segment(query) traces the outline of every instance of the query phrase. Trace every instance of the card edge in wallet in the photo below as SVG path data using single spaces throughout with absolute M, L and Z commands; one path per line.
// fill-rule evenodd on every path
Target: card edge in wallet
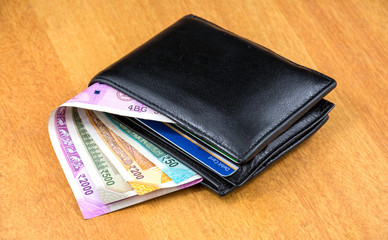
M 298 146 L 306 140 L 312 136 L 328 121 L 329 117 L 328 115 L 325 115 L 323 119 L 322 119 L 316 124 L 311 128 L 307 130 L 311 130 L 308 132 L 295 142 L 292 142 L 288 147 L 283 150 L 282 150 L 276 155 L 272 158 L 266 159 L 267 161 L 262 163 L 264 163 L 264 164 L 257 167 L 255 171 L 248 177 L 244 179 L 245 180 L 235 186 L 234 184 L 231 188 L 227 188 L 222 191 L 215 191 L 217 192 L 220 196 L 224 196 L 239 187 L 240 187 L 247 182 L 270 167 L 275 162 L 279 160 L 285 155 L 293 149 Z M 205 179 L 200 183 L 208 187 L 214 191 L 215 190 L 214 186 L 209 184 L 211 182 L 209 182 Z
M 170 144 L 162 139 L 151 131 L 144 129 L 144 127 L 136 128 L 133 130 L 140 132 L 147 139 L 192 169 L 204 178 L 203 184 L 215 191 L 220 195 L 224 195 L 243 184 L 254 177 L 270 165 L 311 136 L 323 126 L 328 119 L 328 113 L 333 109 L 334 104 L 324 99 L 319 104 L 320 106 L 315 105 L 311 111 L 315 111 L 314 107 L 320 107 L 323 109 L 315 110 L 318 112 L 317 116 L 313 116 L 313 112 L 300 118 L 302 121 L 305 116 L 307 118 L 312 116 L 313 120 L 308 124 L 301 124 L 305 126 L 296 132 L 295 134 L 284 140 L 267 156 L 258 162 L 256 167 L 253 167 L 246 177 L 240 177 L 241 180 L 235 181 L 231 181 L 231 180 L 235 174 L 239 174 L 239 170 L 231 176 L 225 177 L 221 177 L 204 166 L 200 163 L 181 152 Z M 133 124 L 138 125 L 137 123 L 129 118 L 108 114 L 111 116 L 131 128 L 133 128 L 133 125 L 128 125 L 128 121 Z M 246 163 L 242 165 L 249 164 L 250 163 Z

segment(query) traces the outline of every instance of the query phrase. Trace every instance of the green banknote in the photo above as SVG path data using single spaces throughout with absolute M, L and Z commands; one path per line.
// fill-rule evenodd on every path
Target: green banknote
M 99 112 L 95 112 L 102 122 L 114 132 L 128 142 L 151 161 L 157 166 L 166 174 L 176 183 L 180 183 L 193 177 L 198 175 L 193 171 L 177 160 L 153 144 L 134 131 L 115 119 L 111 118 L 106 114 Z
M 85 128 L 76 108 L 72 108 L 72 111 L 68 111 L 67 120 L 69 127 L 70 134 L 73 136 L 73 140 L 77 149 L 80 154 L 85 166 L 98 190 L 98 192 L 104 204 L 106 204 L 114 202 L 137 195 L 137 194 L 123 177 L 119 173 L 111 162 L 103 153 Z

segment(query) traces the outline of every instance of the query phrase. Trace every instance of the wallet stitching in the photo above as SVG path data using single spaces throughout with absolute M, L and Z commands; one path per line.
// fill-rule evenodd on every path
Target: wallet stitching
M 189 122 L 175 115 L 171 114 L 171 112 L 148 100 L 140 96 L 127 88 L 116 83 L 114 81 L 104 77 L 99 76 L 95 78 L 95 80 L 100 79 L 104 80 L 127 91 L 133 95 L 137 96 L 140 99 L 145 102 L 155 106 L 160 109 L 166 112 L 193 128 L 200 133 L 215 142 L 240 158 L 241 158 L 251 151 L 253 147 L 257 145 L 262 139 L 262 138 L 274 129 L 278 127 L 280 124 L 297 110 L 301 108 L 307 102 L 318 95 L 321 92 L 328 86 L 331 81 L 327 82 L 322 88 L 313 95 L 304 101 L 302 102 L 304 103 L 299 106 L 298 106 L 291 111 L 283 118 L 275 124 L 275 126 L 262 133 L 257 136 L 258 140 L 253 143 L 245 153 L 241 155 L 236 152 L 228 147 L 220 143 L 204 132 L 199 129 Z

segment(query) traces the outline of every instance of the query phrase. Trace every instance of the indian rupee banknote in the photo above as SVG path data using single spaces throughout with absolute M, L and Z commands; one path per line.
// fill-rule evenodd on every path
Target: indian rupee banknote
M 151 161 L 144 156 L 136 149 L 106 126 L 93 111 L 82 109 L 78 109 L 79 115 L 86 129 L 105 155 L 109 158 L 120 174 L 131 186 L 136 191 L 138 195 L 142 195 L 163 188 L 175 187 L 200 178 L 200 176 L 196 175 L 178 184 L 176 183 L 166 174 Z
M 194 185 L 198 183 L 203 179 L 197 178 L 191 181 L 185 181 L 184 183 L 167 188 L 158 189 L 157 191 L 153 191 L 143 195 L 137 195 L 130 197 L 108 204 L 104 203 L 92 178 L 85 166 L 83 160 L 78 152 L 73 140 L 74 136 L 71 136 L 66 119 L 66 112 L 72 109 L 64 107 L 59 107 L 51 113 L 49 120 L 49 134 L 55 151 L 67 179 L 71 187 L 85 220 L 91 218 L 133 205 L 150 199 Z
M 172 123 L 172 120 L 149 107 L 138 101 L 113 88 L 105 84 L 95 83 L 77 95 L 66 102 L 61 106 L 66 106 L 75 107 L 93 110 L 115 114 L 123 116 L 139 118 L 159 121 Z
M 144 138 L 138 133 L 126 126 L 126 125 L 115 119 L 110 117 L 106 114 L 101 112 L 93 111 L 96 115 L 107 127 L 137 150 L 144 156 L 158 167 L 172 179 L 175 183 L 179 183 L 188 179 L 196 175 L 196 173 L 174 158 Z
M 72 138 L 74 145 L 82 160 L 84 165 L 97 189 L 102 201 L 106 204 L 137 195 L 136 191 L 131 186 L 119 173 L 106 155 L 101 150 L 90 135 L 83 124 L 79 116 L 77 109 L 68 107 L 66 113 L 65 117 L 69 133 Z

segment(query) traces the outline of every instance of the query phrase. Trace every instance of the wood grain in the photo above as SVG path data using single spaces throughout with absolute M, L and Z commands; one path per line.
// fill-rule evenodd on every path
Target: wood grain
M 253 239 L 388 239 L 388 106 L 388 33 L 388 1 L 365 1 L 361 0 L 295 1 L 272 0 L 264 1 L 101 1 L 10 1 L 0 1 L 0 140 L 2 170 L 0 174 L 1 193 L 0 239 Z M 197 186 L 87 221 L 82 216 L 50 143 L 47 128 L 48 116 L 52 110 L 85 88 L 92 76 L 157 33 L 188 13 L 196 14 L 240 35 L 259 43 L 300 64 L 313 68 L 336 79 L 339 86 L 326 98 L 336 104 L 328 122 L 320 131 L 269 169 L 230 195 L 221 198 L 203 186 Z

